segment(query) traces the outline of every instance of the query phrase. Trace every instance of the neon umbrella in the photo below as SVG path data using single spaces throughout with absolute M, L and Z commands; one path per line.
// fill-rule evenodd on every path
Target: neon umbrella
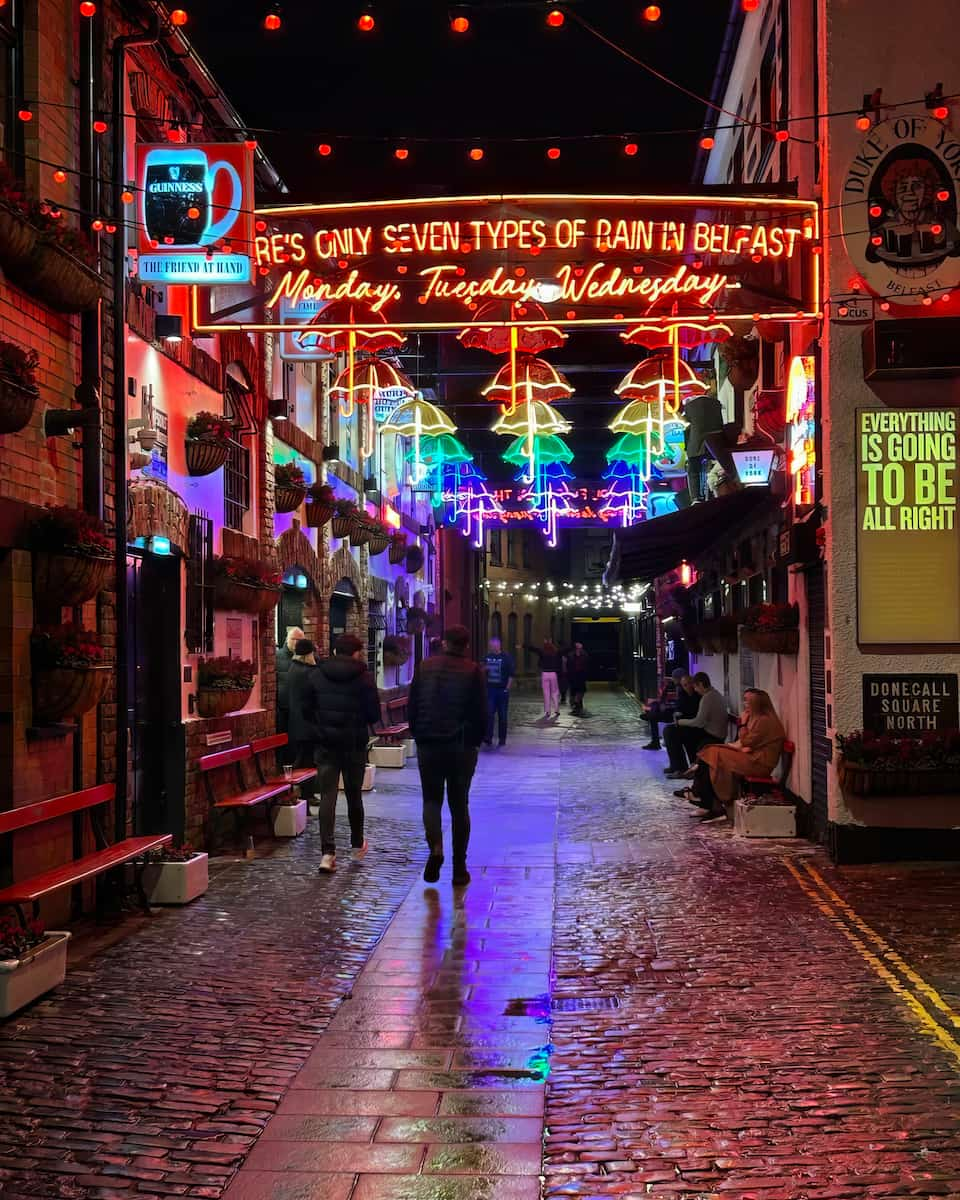
M 330 351 L 361 351 L 372 353 L 386 349 L 396 349 L 406 341 L 406 335 L 387 327 L 385 314 L 373 310 L 369 305 L 342 298 L 328 302 L 312 319 L 300 338 L 310 334 L 315 337 L 315 346 Z M 359 325 L 368 326 L 385 326 L 381 329 L 355 328 Z M 339 328 L 318 328 L 323 326 Z
M 572 427 L 571 423 L 544 401 L 533 401 L 509 415 L 501 415 L 491 428 L 493 432 L 500 434 L 517 434 L 527 432 L 532 424 L 536 433 L 568 433 Z
M 522 393 L 528 402 L 535 399 L 550 402 L 567 398 L 574 390 L 564 376 L 546 360 L 529 355 L 522 355 L 504 364 L 492 381 L 481 391 L 481 395 L 500 403 L 505 416 L 515 411 L 518 392 Z
M 676 373 L 668 355 L 662 352 L 658 352 L 641 361 L 627 373 L 615 390 L 615 394 L 629 400 L 641 400 L 651 403 L 657 400 L 664 401 L 667 386 L 674 390 L 674 403 L 670 406 L 675 413 L 679 408 L 679 401 L 709 390 L 709 385 L 698 379 L 688 363 L 681 359 Z
M 382 433 L 391 432 L 400 436 L 413 438 L 412 461 L 414 468 L 414 483 L 420 483 L 425 476 L 427 470 L 423 457 L 423 438 L 428 437 L 435 438 L 445 434 L 453 435 L 456 431 L 456 427 L 445 412 L 417 394 L 414 399 L 406 401 L 395 410 L 389 421 L 382 426 Z
M 643 324 L 635 326 L 621 334 L 623 341 L 630 345 L 640 345 L 650 350 L 668 349 L 671 355 L 673 372 L 674 409 L 679 408 L 681 400 L 681 349 L 689 350 L 702 345 L 726 341 L 734 332 L 728 325 L 714 321 L 672 320 L 663 325 Z
M 518 303 L 495 298 L 481 306 L 473 322 L 456 337 L 466 347 L 483 349 L 495 354 L 538 354 L 545 350 L 562 347 L 568 336 L 553 324 L 541 305 L 533 301 Z M 518 326 L 515 322 L 523 318 L 524 324 Z
M 365 457 L 373 453 L 374 429 L 373 400 L 377 393 L 386 389 L 399 389 L 403 394 L 413 397 L 416 393 L 416 388 L 408 377 L 384 359 L 368 357 L 355 361 L 352 352 L 348 355 L 348 365 L 337 377 L 330 390 L 330 395 L 339 401 L 341 414 L 346 418 L 352 416 L 355 402 L 367 406 L 360 453 Z

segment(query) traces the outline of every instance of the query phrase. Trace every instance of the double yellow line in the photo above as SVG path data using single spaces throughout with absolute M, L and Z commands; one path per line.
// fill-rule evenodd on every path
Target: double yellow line
M 927 1036 L 933 1037 L 952 1058 L 956 1067 L 960 1069 L 960 1039 L 949 1030 L 960 1031 L 960 1017 L 936 990 L 913 969 L 882 936 L 869 926 L 808 862 L 801 860 L 798 864 L 784 857 L 782 862 L 806 895 L 840 933 L 847 939 L 870 968 L 907 1007 L 909 1012 Z M 939 1016 L 939 1020 L 931 1013 L 932 1008 Z

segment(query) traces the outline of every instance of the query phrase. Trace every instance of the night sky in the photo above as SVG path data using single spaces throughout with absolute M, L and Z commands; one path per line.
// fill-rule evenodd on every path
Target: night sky
M 361 35 L 354 24 L 363 7 L 352 0 L 283 0 L 283 29 L 270 35 L 261 28 L 270 0 L 200 0 L 190 11 L 189 34 L 221 86 L 251 126 L 297 202 L 511 191 L 666 192 L 689 187 L 705 106 L 652 77 L 581 27 L 571 14 L 559 31 L 545 27 L 546 3 L 481 1 L 464 8 L 472 28 L 460 37 L 449 30 L 450 5 L 429 0 L 381 0 L 373 9 L 376 31 Z M 730 0 L 661 0 L 662 20 L 654 27 L 643 20 L 638 0 L 581 0 L 567 7 L 632 54 L 700 95 L 710 95 Z M 569 440 L 578 455 L 573 467 L 580 476 L 598 477 L 611 436 L 605 426 L 615 413 L 610 391 L 639 355 L 608 334 L 577 334 L 549 356 L 577 389 L 574 399 L 561 407 L 576 427 Z M 425 338 L 405 368 L 425 371 L 417 381 L 434 387 L 493 477 L 510 471 L 495 458 L 506 442 L 484 432 L 494 416 L 476 392 L 501 363 L 480 350 L 451 356 L 448 338 L 442 359 L 449 373 L 433 375 L 439 349 Z M 621 150 L 627 136 L 639 143 L 639 154 L 629 159 Z M 410 148 L 406 163 L 395 160 L 392 149 L 401 142 Z M 471 162 L 466 151 L 475 144 L 486 150 L 482 162 Z M 549 163 L 544 152 L 553 143 L 562 149 L 560 160 Z M 333 154 L 322 159 L 315 150 L 320 141 L 333 145 Z

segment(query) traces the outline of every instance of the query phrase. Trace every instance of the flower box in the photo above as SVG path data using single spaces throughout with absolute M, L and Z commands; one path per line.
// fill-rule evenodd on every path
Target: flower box
M 197 710 L 200 716 L 205 719 L 218 718 L 243 709 L 249 701 L 253 688 L 221 688 L 200 686 L 197 693 Z
M 34 556 L 34 594 L 56 601 L 59 605 L 72 605 L 81 604 L 95 597 L 105 587 L 113 572 L 114 563 L 112 557 L 62 553 L 38 550 Z
M 185 905 L 208 891 L 209 878 L 207 853 L 199 852 L 184 862 L 168 861 L 150 862 L 144 867 L 143 884 L 150 905 Z
M 404 747 L 401 743 L 400 745 L 375 745 L 370 752 L 371 762 L 378 767 L 394 769 L 405 767 L 406 755 Z
M 423 567 L 424 561 L 424 553 L 422 548 L 418 545 L 413 545 L 406 548 L 405 555 L 405 568 L 407 573 L 411 574 L 415 574 Z
M 294 803 L 277 805 L 273 813 L 273 833 L 276 838 L 290 838 L 299 836 L 306 831 L 308 816 L 308 804 L 307 799 L 303 798 Z
M 394 565 L 398 565 L 404 562 L 407 550 L 406 537 L 394 535 L 391 539 L 388 558 L 390 563 Z
M 37 242 L 37 230 L 22 214 L 4 204 L 0 204 L 0 264 L 5 270 L 14 272 L 29 261 Z
M 792 838 L 797 836 L 796 819 L 796 808 L 794 804 L 776 804 L 762 799 L 750 800 L 740 797 L 736 802 L 734 813 L 734 828 L 736 833 L 748 837 Z
M 865 764 L 852 763 L 841 758 L 838 762 L 838 778 L 843 791 L 856 795 L 879 796 L 960 794 L 960 775 L 957 770 L 906 766 L 902 767 L 875 767 Z
M 0 960 L 0 1018 L 8 1017 L 40 996 L 63 983 L 66 973 L 67 944 L 71 935 L 65 931 L 49 931 L 42 942 L 18 959 Z
M 56 242 L 41 236 L 26 260 L 8 269 L 8 274 L 19 287 L 55 311 L 68 314 L 86 311 L 96 307 L 102 293 L 102 282 L 98 274 Z
M 307 488 L 303 486 L 276 486 L 275 491 L 275 511 L 282 514 L 296 511 L 303 502 L 307 494 Z
M 202 477 L 213 473 L 225 465 L 229 452 L 229 443 L 209 437 L 187 438 L 185 440 L 185 455 L 188 474 L 194 477 Z
M 112 666 L 73 667 L 57 666 L 50 668 L 33 670 L 34 692 L 33 719 L 35 723 L 52 723 L 68 718 L 79 717 L 94 708 L 101 701 L 111 680 Z
M 0 434 L 7 434 L 19 431 L 27 425 L 32 417 L 38 396 L 36 388 L 28 388 L 15 380 L 0 373 Z
M 771 630 L 758 630 L 744 628 L 741 632 L 741 644 L 755 653 L 762 653 L 795 655 L 799 654 L 799 629 Z

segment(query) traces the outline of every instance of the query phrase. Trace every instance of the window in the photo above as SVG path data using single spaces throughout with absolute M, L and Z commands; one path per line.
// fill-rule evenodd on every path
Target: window
M 239 440 L 240 435 L 236 433 L 231 441 L 228 457 L 224 469 L 224 526 L 242 532 L 245 513 L 249 512 L 251 500 L 250 469 L 250 452 Z M 225 416 L 238 421 L 241 416 L 239 398 L 234 392 L 240 388 L 234 380 L 228 380 L 225 396 Z
M 495 610 L 491 615 L 490 622 L 490 638 L 494 639 L 502 640 L 502 617 L 499 610 Z
M 533 617 L 531 613 L 525 613 L 523 621 L 524 661 L 524 669 L 529 670 L 531 666 L 532 653 L 528 647 L 532 644 L 533 630 Z M 523 546 L 526 546 L 526 538 L 524 538 Z
M 522 566 L 528 569 L 531 565 L 531 540 L 525 532 L 520 532 L 521 544 Z
M 510 566 L 517 566 L 516 545 L 517 533 L 511 529 L 507 535 L 507 564 Z
M 213 583 L 211 571 L 211 564 L 213 553 L 213 522 L 208 518 L 192 513 L 189 518 L 186 569 L 186 608 L 184 630 L 185 646 L 190 653 L 211 654 L 214 648 L 214 630 Z
M 515 660 L 517 651 L 517 640 L 518 626 L 517 615 L 514 611 L 508 615 L 507 630 L 507 651 Z
M 774 130 L 779 118 L 779 107 L 776 82 L 776 38 L 774 32 L 769 37 L 765 50 L 760 74 L 759 87 L 760 116 L 761 128 L 760 134 L 764 161 L 761 167 L 763 169 L 775 143 Z
M 19 18 L 20 0 L 10 0 L 0 10 L 0 103 L 0 148 L 4 164 L 17 175 L 23 175 L 23 124 L 15 116 L 24 96 L 22 26 Z
M 502 555 L 501 530 L 492 530 L 489 534 L 489 553 L 491 565 L 502 565 Z

